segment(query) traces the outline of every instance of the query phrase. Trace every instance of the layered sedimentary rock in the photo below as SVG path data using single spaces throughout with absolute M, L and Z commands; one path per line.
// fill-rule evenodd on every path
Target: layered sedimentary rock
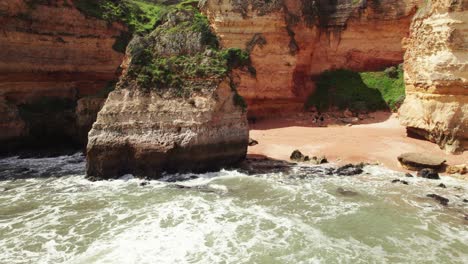
M 0 114 L 1 124 L 7 124 L 15 129 L 0 129 L 0 138 L 9 142 L 22 140 L 26 137 L 31 136 L 31 124 L 22 116 L 17 113 L 14 119 L 11 114 L 20 112 L 22 105 L 41 104 L 51 98 L 76 101 L 80 98 L 95 94 L 106 87 L 107 83 L 118 78 L 120 64 L 125 54 L 114 51 L 113 46 L 119 36 L 126 30 L 124 26 L 117 23 L 108 23 L 104 21 L 85 16 L 73 6 L 73 1 L 52 0 L 48 1 L 18 0 L 1 0 L 0 5 L 0 96 L 3 110 L 7 106 L 9 115 Z M 45 130 L 55 130 L 56 134 L 68 127 L 46 127 L 50 122 L 46 119 L 41 120 Z M 68 113 L 60 118 L 67 119 Z
M 250 116 L 276 115 L 302 109 L 304 101 L 314 89 L 314 78 L 325 70 L 343 68 L 360 71 L 380 70 L 388 66 L 403 63 L 403 53 L 402 40 L 408 36 L 411 19 L 421 1 L 407 0 L 354 1 L 350 0 L 326 1 L 284 0 L 265 1 L 261 0 L 208 0 L 202 2 L 203 11 L 209 18 L 223 46 L 245 48 L 250 49 L 253 65 L 258 70 L 255 78 L 248 75 L 240 75 L 241 81 L 239 92 L 248 100 Z
M 459 152 L 468 149 L 468 1 L 434 0 L 428 2 L 426 6 L 419 11 L 411 26 L 411 35 L 407 44 L 408 48 L 405 58 L 405 80 L 407 92 L 407 97 L 400 111 L 400 119 L 402 124 L 408 127 L 409 134 L 422 136 L 438 144 L 449 152 Z
M 87 173 L 90 179 L 114 178 L 131 172 L 135 176 L 157 178 L 164 172 L 207 171 L 231 165 L 244 159 L 247 150 L 248 138 L 248 127 L 245 107 L 235 89 L 236 81 L 232 78 L 228 64 L 237 65 L 235 58 L 239 51 L 221 51 L 216 49 L 216 40 L 209 30 L 208 23 L 192 8 L 169 13 L 163 20 L 163 24 L 147 36 L 134 38 L 127 49 L 128 59 L 123 63 L 124 73 L 115 91 L 111 92 L 90 133 L 87 151 Z

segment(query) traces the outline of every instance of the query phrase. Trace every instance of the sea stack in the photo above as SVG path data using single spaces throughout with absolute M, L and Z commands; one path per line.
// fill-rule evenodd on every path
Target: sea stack
M 236 90 L 236 79 L 231 70 L 235 68 L 248 71 L 249 58 L 248 54 L 238 49 L 223 50 L 218 48 L 217 38 L 212 34 L 207 20 L 191 5 L 176 7 L 164 16 L 159 26 L 151 33 L 143 37 L 135 37 L 129 45 L 123 67 L 124 71 L 115 91 L 111 92 L 89 134 L 89 142 L 87 148 L 87 174 L 89 179 L 104 179 L 113 178 L 130 173 L 140 177 L 159 178 L 163 172 L 209 171 L 232 165 L 244 159 L 247 151 L 249 137 L 245 103 Z

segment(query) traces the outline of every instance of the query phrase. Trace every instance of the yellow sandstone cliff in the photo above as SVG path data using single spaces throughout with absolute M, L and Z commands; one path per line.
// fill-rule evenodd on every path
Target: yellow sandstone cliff
M 449 152 L 459 152 L 468 149 L 468 1 L 432 0 L 423 8 L 416 15 L 411 26 L 411 32 L 405 57 L 405 80 L 407 92 L 406 100 L 400 110 L 400 119 L 402 124 L 408 127 L 408 133 L 424 137 L 438 144 Z

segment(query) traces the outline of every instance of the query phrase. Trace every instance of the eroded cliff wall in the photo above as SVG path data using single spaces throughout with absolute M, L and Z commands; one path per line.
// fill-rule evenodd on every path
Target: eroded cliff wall
M 414 0 L 399 0 L 359 1 L 347 0 L 327 1 L 281 0 L 268 1 L 260 0 L 208 0 L 202 2 L 203 11 L 210 19 L 213 27 L 220 38 L 223 46 L 246 48 L 251 50 L 253 65 L 257 70 L 257 76 L 240 75 L 241 81 L 239 91 L 249 103 L 249 114 L 258 117 L 268 115 L 285 114 L 303 109 L 303 104 L 307 97 L 314 89 L 314 78 L 325 70 L 343 68 L 359 71 L 380 70 L 388 66 L 402 63 L 404 52 L 401 41 L 409 35 L 409 26 L 420 1 Z
M 53 139 L 57 135 L 67 138 L 69 136 L 81 142 L 86 136 L 79 136 L 74 132 L 80 129 L 80 124 L 75 123 L 77 101 L 81 98 L 97 94 L 107 86 L 109 82 L 118 78 L 120 65 L 124 55 L 112 49 L 117 39 L 126 29 L 123 25 L 87 17 L 75 8 L 72 1 L 55 0 L 43 1 L 21 0 L 1 0 L 0 5 L 0 110 L 0 140 L 3 144 L 2 151 L 6 150 L 6 142 L 20 142 L 29 137 L 33 141 Z M 57 105 L 48 108 L 47 103 L 57 103 L 64 107 L 58 110 Z M 35 113 L 28 113 L 30 108 Z M 45 136 L 38 139 L 37 135 Z
M 400 119 L 402 124 L 408 127 L 409 134 L 419 135 L 439 144 L 443 148 L 450 152 L 459 152 L 468 149 L 468 1 L 464 0 L 457 1 L 453 0 L 431 0 L 416 15 L 411 26 L 411 35 L 408 42 L 408 48 L 405 58 L 405 80 L 407 92 L 407 97 L 400 111 Z

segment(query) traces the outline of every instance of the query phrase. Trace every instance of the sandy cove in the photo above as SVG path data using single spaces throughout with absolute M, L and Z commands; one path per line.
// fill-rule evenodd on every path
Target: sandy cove
M 390 169 L 405 171 L 399 164 L 396 157 L 405 152 L 418 152 L 429 153 L 446 159 L 449 165 L 463 164 L 468 162 L 468 152 L 458 155 L 447 154 L 436 145 L 427 141 L 407 137 L 405 127 L 400 125 L 397 115 L 385 112 L 370 113 L 370 118 L 363 119 L 357 124 L 351 126 L 325 120 L 326 127 L 319 127 L 314 124 L 310 115 L 303 115 L 258 121 L 250 126 L 250 137 L 258 141 L 258 145 L 249 147 L 248 154 L 253 155 L 260 155 L 275 159 L 285 160 L 289 161 L 290 154 L 297 148 L 305 155 L 314 156 L 326 155 L 329 162 L 340 164 L 362 162 L 379 163 Z

